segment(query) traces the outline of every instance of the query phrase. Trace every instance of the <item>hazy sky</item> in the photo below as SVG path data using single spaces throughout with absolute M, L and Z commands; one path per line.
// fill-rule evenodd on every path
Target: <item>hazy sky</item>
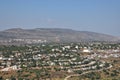
M 65 28 L 83 31 L 92 31 L 102 33 L 110 34 L 118 36 L 120 36 L 120 0 L 0 0 L 0 30 L 2 30 L 10 28 Z

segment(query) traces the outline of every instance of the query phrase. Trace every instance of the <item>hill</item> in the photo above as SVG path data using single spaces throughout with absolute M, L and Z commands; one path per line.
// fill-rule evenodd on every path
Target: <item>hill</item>
M 109 35 L 98 33 L 86 31 L 77 31 L 69 29 L 52 28 L 43 28 L 29 29 L 13 28 L 14 29 L 9 29 L 4 31 L 0 31 L 0 38 L 1 42 L 2 40 L 6 41 L 4 40 L 9 40 L 10 43 L 10 40 L 16 40 L 21 41 L 19 40 L 23 41 L 30 40 L 28 41 L 33 40 L 31 41 L 35 40 L 34 41 L 36 40 L 36 43 L 39 39 L 39 41 L 52 42 L 74 42 L 89 41 L 119 41 L 120 39 L 117 37 Z

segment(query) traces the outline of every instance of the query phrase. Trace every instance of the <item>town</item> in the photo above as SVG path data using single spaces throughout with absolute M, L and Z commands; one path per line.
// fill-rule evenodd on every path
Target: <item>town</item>
M 71 80 L 69 79 L 74 80 L 71 78 L 75 78 L 92 72 L 97 72 L 104 71 L 104 73 L 107 69 L 111 69 L 115 67 L 114 63 L 116 62 L 116 63 L 120 61 L 120 43 L 116 43 L 110 42 L 112 43 L 106 42 L 82 42 L 80 43 L 42 43 L 38 44 L 20 45 L 1 45 L 0 48 L 0 80 L 44 80 Z M 101 76 L 98 76 L 94 79 L 89 79 L 92 80 L 101 79 Z M 116 67 L 120 69 L 120 65 L 118 63 Z M 118 71 L 118 76 L 120 80 L 120 74 Z

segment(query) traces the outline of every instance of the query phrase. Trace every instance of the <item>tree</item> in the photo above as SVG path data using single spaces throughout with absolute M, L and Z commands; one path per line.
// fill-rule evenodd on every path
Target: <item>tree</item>
M 83 72 L 81 70 L 77 70 L 76 73 L 81 74 Z
M 3 80 L 3 78 L 4 77 L 0 76 L 0 80 Z
M 109 67 L 109 63 L 106 62 L 105 65 L 105 67 Z
M 11 76 L 11 80 L 15 80 L 17 79 L 13 76 Z

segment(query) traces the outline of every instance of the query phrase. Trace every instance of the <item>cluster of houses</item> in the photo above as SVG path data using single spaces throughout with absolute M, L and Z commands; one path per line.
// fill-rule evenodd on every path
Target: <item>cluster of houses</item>
M 21 43 L 32 44 L 45 43 L 47 42 L 47 40 L 35 39 L 9 39 L 7 40 L 0 40 L 1 45 L 3 43 L 7 44 L 6 43 L 10 44 L 8 43 Z
M 14 51 L 14 49 L 10 55 L 8 51 L 6 52 L 1 51 L 0 54 L 0 71 L 4 71 L 19 70 L 23 68 L 35 68 L 39 67 L 39 68 L 43 67 L 50 68 L 51 66 L 57 68 L 57 69 L 66 71 L 71 72 L 78 70 L 84 70 L 97 69 L 98 67 L 103 68 L 105 67 L 105 64 L 106 62 L 100 60 L 96 60 L 96 57 L 99 58 L 119 57 L 120 57 L 120 51 L 118 47 L 119 46 L 118 44 L 117 49 L 107 49 L 103 50 L 97 49 L 99 50 L 94 49 L 92 46 L 87 44 L 87 46 L 83 44 L 75 44 L 71 43 L 73 44 L 49 44 L 31 45 L 27 45 L 23 51 L 18 49 L 20 48 L 17 46 L 16 46 L 18 50 Z M 81 55 L 83 54 L 87 54 L 86 56 Z M 9 48 L 11 48 L 10 45 Z M 7 53 L 7 58 L 6 56 Z M 107 46 L 109 46 L 108 44 Z

